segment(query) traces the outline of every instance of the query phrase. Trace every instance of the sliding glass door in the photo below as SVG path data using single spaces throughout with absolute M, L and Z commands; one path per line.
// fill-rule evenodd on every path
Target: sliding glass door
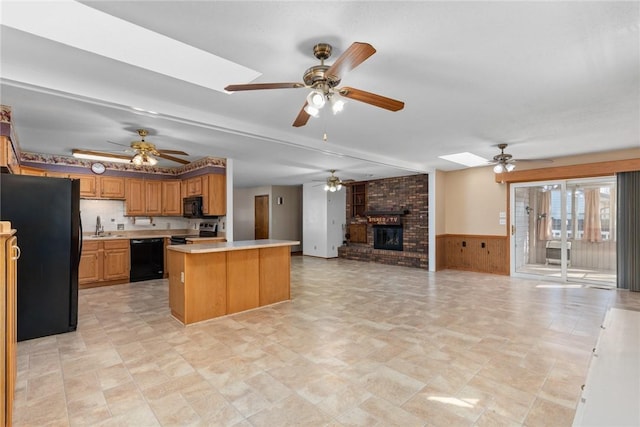
M 616 277 L 615 228 L 615 177 L 604 178 L 515 184 L 511 187 L 511 222 L 512 226 L 511 243 L 512 262 L 511 270 L 514 275 L 531 276 L 541 276 L 563 281 L 574 281 L 598 284 L 605 286 L 615 286 Z

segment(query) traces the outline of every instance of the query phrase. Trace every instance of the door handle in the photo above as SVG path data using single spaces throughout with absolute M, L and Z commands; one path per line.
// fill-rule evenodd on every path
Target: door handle
M 16 254 L 13 258 L 12 256 L 12 260 L 18 260 L 20 258 L 21 254 L 21 250 L 19 246 L 16 245 L 12 247 L 15 249 L 16 253 Z
M 516 234 L 516 229 L 515 225 L 511 225 L 511 234 L 514 235 Z

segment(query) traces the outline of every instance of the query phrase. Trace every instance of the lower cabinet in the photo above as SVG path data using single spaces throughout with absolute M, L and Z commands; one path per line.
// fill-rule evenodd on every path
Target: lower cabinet
M 16 280 L 17 260 L 19 256 L 19 250 L 16 237 L 12 234 L 16 231 L 11 229 L 9 222 L 0 222 L 0 261 L 3 265 L 2 274 L 0 278 L 0 328 L 5 332 L 0 340 L 0 425 L 10 426 L 12 422 L 12 413 L 17 369 L 16 360 L 17 336 L 16 331 Z
M 88 241 L 84 240 L 83 245 L 79 268 L 79 284 L 81 288 L 109 285 L 119 283 L 125 283 L 129 281 L 130 269 L 130 244 L 129 240 L 120 240 Z

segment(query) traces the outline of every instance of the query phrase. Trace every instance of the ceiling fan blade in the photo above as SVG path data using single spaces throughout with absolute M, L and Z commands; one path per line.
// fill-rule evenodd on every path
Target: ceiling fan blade
M 355 68 L 376 52 L 375 48 L 368 43 L 354 42 L 329 68 L 325 73 L 325 76 L 330 76 L 340 80 L 343 74 Z
M 183 164 L 189 164 L 190 162 L 186 160 L 172 156 L 171 156 L 167 154 L 163 154 L 165 153 L 161 151 L 159 152 L 158 152 L 157 156 L 165 159 L 168 160 Z
M 339 88 L 340 95 L 352 99 L 392 111 L 398 111 L 404 108 L 404 102 L 389 98 L 379 95 L 361 90 L 348 87 Z
M 540 158 L 538 159 L 513 159 L 510 161 L 515 162 L 521 163 L 524 162 L 535 162 L 548 163 L 552 163 L 553 161 L 552 159 Z
M 182 155 L 188 156 L 189 154 L 183 151 L 176 150 L 172 150 L 161 149 L 157 150 L 155 150 L 159 153 L 167 154 Z
M 306 112 L 304 108 L 308 105 L 306 101 L 299 113 L 294 122 L 292 126 L 297 127 L 305 126 L 311 116 Z
M 130 148 L 130 145 L 127 145 L 119 143 L 112 141 L 108 140 L 105 142 L 110 143 L 116 145 L 122 146 L 125 147 Z
M 97 156 L 112 158 L 121 159 L 129 159 L 132 157 L 128 155 L 122 155 L 105 152 L 78 149 L 74 149 L 73 148 L 72 153 L 82 154 L 86 155 Z
M 286 83 L 263 83 L 241 84 L 229 85 L 224 88 L 225 90 L 230 92 L 252 90 L 274 89 L 295 88 L 301 88 L 306 86 L 302 83 L 295 83 L 290 82 Z

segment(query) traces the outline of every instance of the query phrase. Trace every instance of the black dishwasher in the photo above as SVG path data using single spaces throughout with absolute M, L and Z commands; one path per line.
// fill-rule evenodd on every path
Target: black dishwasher
M 130 246 L 131 263 L 130 272 L 130 281 L 133 282 L 155 279 L 159 279 L 163 277 L 164 269 L 164 238 L 148 238 L 146 239 L 130 239 Z

